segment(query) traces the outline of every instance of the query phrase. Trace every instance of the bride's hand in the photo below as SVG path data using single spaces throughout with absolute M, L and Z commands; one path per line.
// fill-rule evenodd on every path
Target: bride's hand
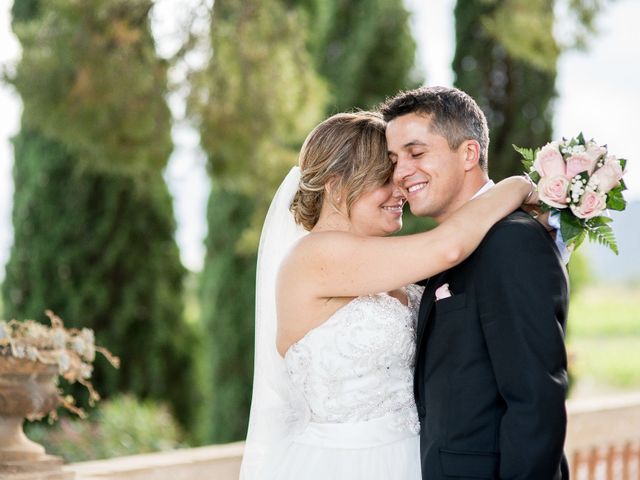
M 539 207 L 539 197 L 536 184 L 531 180 L 529 176 L 525 175 L 525 178 L 530 182 L 532 190 L 526 199 L 524 200 L 522 208 L 535 218 L 547 230 L 554 240 L 555 240 L 557 234 L 557 230 L 549 224 L 549 219 L 550 211 L 542 212 Z
M 528 205 L 526 204 L 521 207 L 540 223 L 548 232 L 555 241 L 557 230 L 549 224 L 549 217 L 550 213 L 549 211 L 542 213 L 540 209 L 536 206 Z

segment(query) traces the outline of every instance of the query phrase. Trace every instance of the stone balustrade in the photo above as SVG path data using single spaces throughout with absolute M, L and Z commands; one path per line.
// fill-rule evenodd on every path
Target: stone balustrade
M 217 480 L 238 479 L 244 442 L 235 443 L 131 456 L 66 465 L 65 470 L 76 474 L 76 480 Z
M 567 406 L 569 417 L 566 444 L 566 449 L 568 453 L 589 448 L 631 441 L 640 441 L 640 392 L 636 393 L 611 397 L 569 401 Z

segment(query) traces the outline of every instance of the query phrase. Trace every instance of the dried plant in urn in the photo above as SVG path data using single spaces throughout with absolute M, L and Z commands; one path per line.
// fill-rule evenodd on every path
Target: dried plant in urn
M 57 408 L 62 406 L 82 417 L 86 416 L 84 411 L 76 406 L 72 395 L 64 396 L 58 386 L 60 376 L 70 383 L 80 383 L 88 389 L 90 405 L 101 398 L 90 382 L 96 352 L 102 353 L 115 368 L 119 367 L 119 360 L 107 350 L 95 345 L 93 330 L 65 328 L 62 320 L 51 312 L 46 311 L 52 325 L 48 326 L 32 320 L 22 320 L 0 321 L 0 477 L 6 465 L 14 471 L 27 472 L 34 468 L 43 469 L 42 462 L 56 469 L 60 469 L 62 460 L 46 455 L 43 447 L 27 439 L 22 429 L 23 419 L 36 420 L 48 416 L 55 421 Z

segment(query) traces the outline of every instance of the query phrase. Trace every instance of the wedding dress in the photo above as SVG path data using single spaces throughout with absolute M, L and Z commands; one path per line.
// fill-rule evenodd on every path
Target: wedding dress
M 405 288 L 408 299 L 408 307 L 392 296 L 381 294 L 359 297 L 344 305 L 324 323 L 309 332 L 285 353 L 285 365 L 295 390 L 303 398 L 308 421 L 269 460 L 264 478 L 272 480 L 331 480 L 421 479 L 419 448 L 419 424 L 413 393 L 413 372 L 415 357 L 415 326 L 423 287 L 411 285 Z

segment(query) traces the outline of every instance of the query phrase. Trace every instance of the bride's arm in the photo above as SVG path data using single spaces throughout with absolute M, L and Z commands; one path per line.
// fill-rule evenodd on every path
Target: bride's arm
M 466 204 L 440 225 L 430 231 L 412 235 L 395 237 L 365 237 L 343 232 L 319 232 L 304 238 L 283 263 L 280 273 L 280 287 L 293 294 L 303 288 L 311 288 L 313 296 L 324 297 L 357 296 L 391 290 L 423 279 L 448 269 L 460 263 L 474 251 L 490 228 L 498 221 L 519 207 L 532 191 L 532 185 L 523 177 L 511 177 L 500 182 L 491 190 Z M 300 278 L 308 279 L 303 286 Z

